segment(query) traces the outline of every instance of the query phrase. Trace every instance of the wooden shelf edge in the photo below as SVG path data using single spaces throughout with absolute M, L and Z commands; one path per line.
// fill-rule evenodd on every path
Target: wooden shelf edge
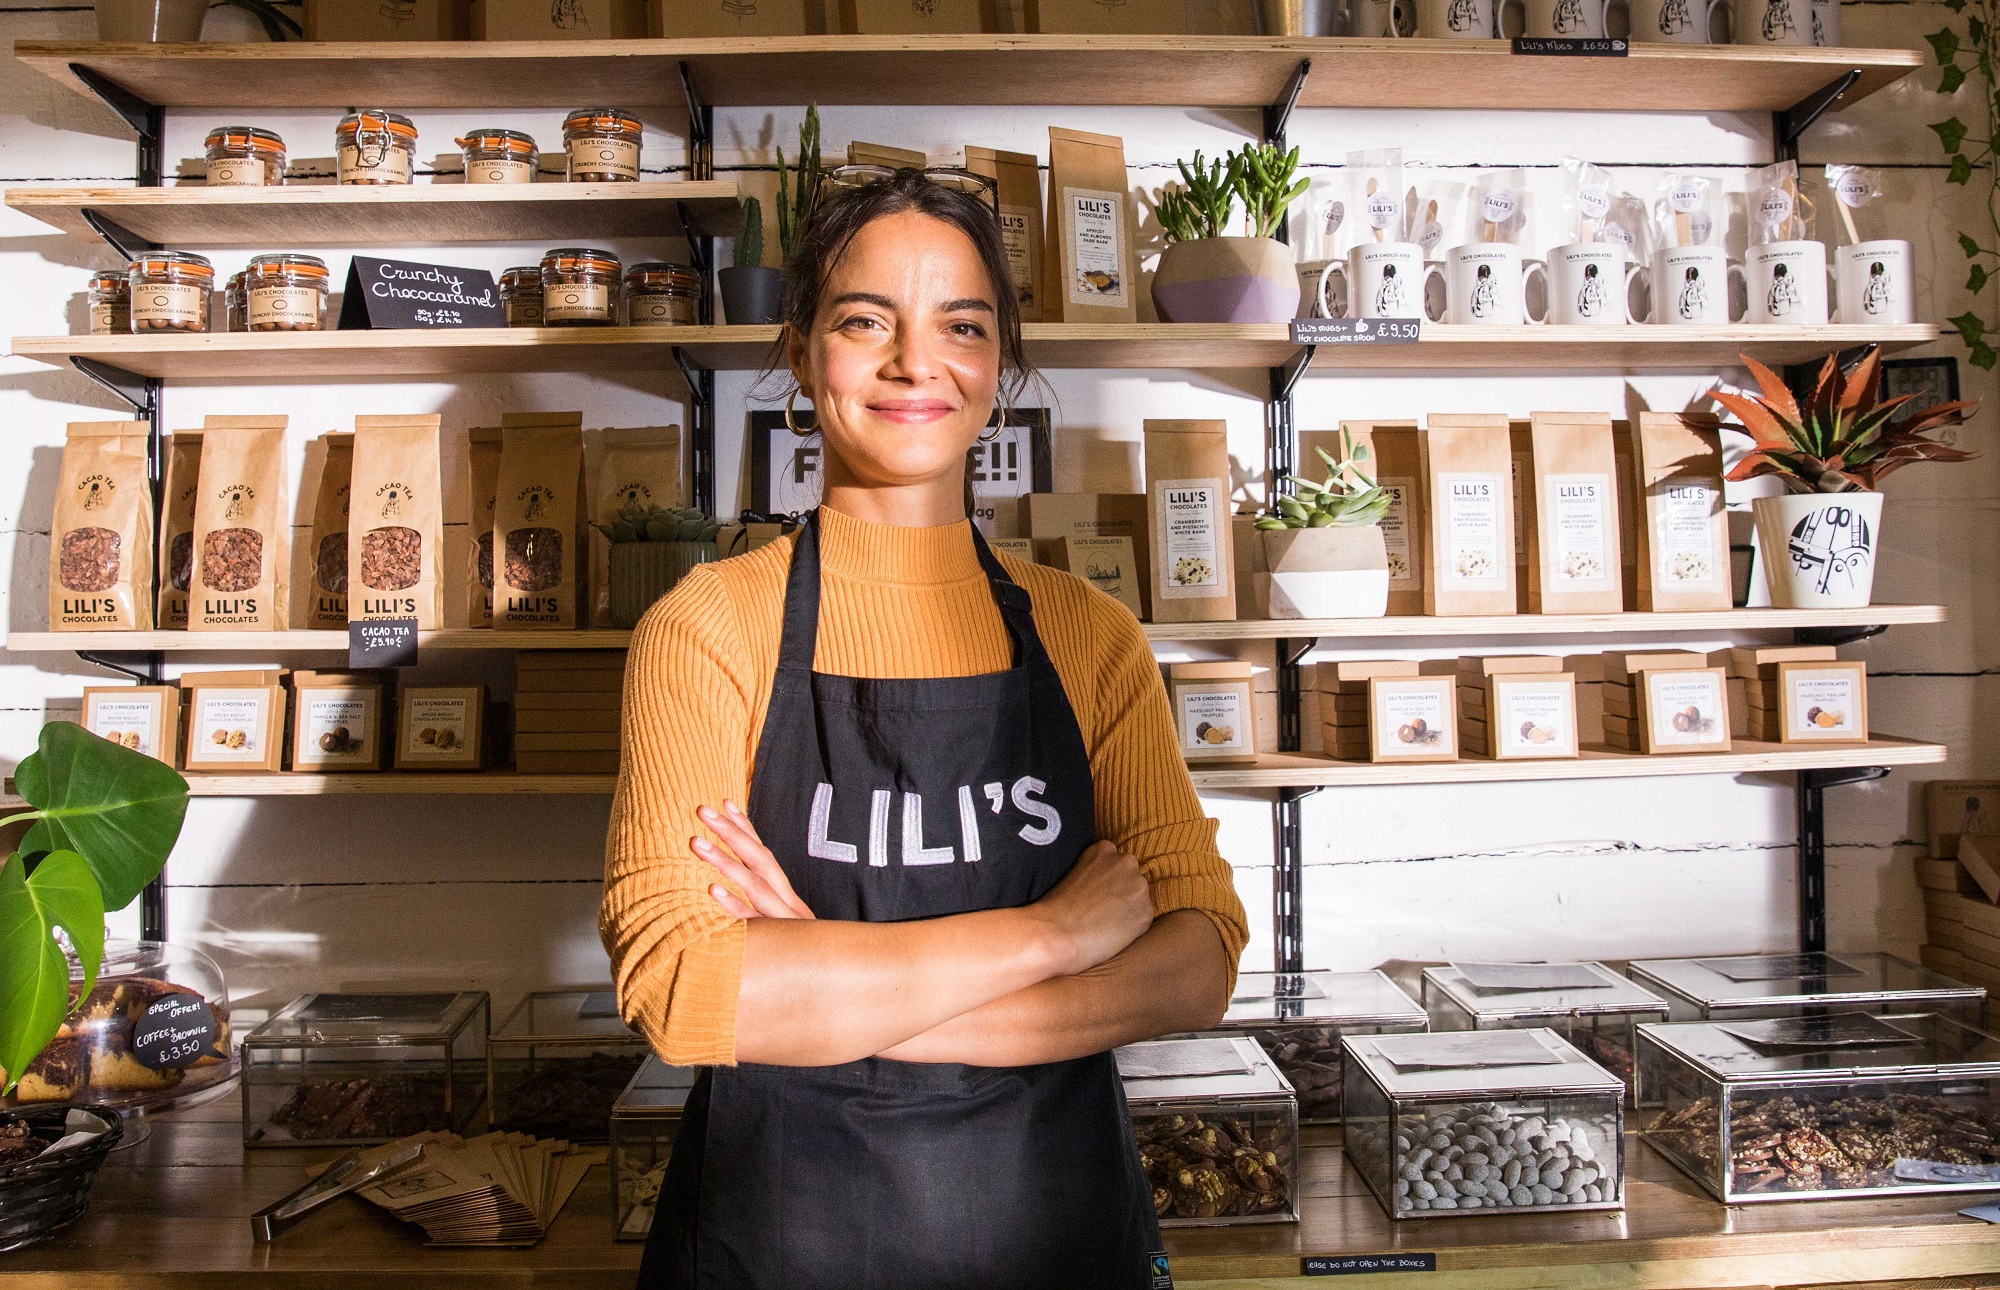
M 1437 618 L 1423 616 L 1326 620 L 1247 620 L 1211 623 L 1143 624 L 1148 639 L 1162 643 L 1316 637 L 1325 640 L 1375 640 L 1453 637 L 1569 636 L 1775 630 L 1811 627 L 1938 624 L 1947 621 L 1947 608 L 1937 605 L 1877 605 L 1851 609 L 1739 609 L 1701 613 L 1641 613 L 1610 615 L 1531 615 Z M 336 631 L 296 631 L 261 633 L 191 633 L 184 631 L 137 632 L 16 632 L 6 637 L 0 648 L 13 653 L 57 653 L 78 651 L 200 653 L 264 653 L 346 651 L 347 635 Z M 419 634 L 420 649 L 451 650 L 624 649 L 631 633 L 621 630 L 446 629 Z

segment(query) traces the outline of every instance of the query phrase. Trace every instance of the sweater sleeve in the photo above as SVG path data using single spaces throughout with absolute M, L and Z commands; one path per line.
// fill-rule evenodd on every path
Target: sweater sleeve
M 1088 597 L 1092 636 L 1097 640 L 1098 686 L 1094 701 L 1098 728 L 1091 752 L 1098 832 L 1137 858 L 1150 885 L 1156 916 L 1181 909 L 1198 909 L 1214 923 L 1224 943 L 1232 992 L 1248 932 L 1247 917 L 1235 889 L 1232 872 L 1216 846 L 1217 821 L 1205 817 L 1175 739 L 1170 706 L 1156 660 L 1138 622 L 1113 598 L 1093 590 Z
M 694 857 L 688 842 L 697 830 L 696 808 L 730 799 L 746 804 L 751 754 L 748 746 L 754 711 L 739 623 L 719 577 L 698 567 L 642 619 L 631 642 L 623 700 L 621 768 L 607 838 L 605 894 L 599 933 L 609 955 L 621 1013 L 665 1061 L 682 1065 L 731 1063 L 746 924 L 724 912 L 708 892 L 716 871 Z

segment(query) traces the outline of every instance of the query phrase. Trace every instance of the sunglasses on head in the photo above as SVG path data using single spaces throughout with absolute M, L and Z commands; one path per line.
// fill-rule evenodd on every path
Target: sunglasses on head
M 922 168 L 921 173 L 926 180 L 943 187 L 979 198 L 998 217 L 997 184 L 993 178 L 975 173 L 962 167 L 939 166 Z M 897 168 L 879 164 L 857 163 L 833 167 L 823 175 L 823 189 L 852 190 L 864 189 L 892 181 L 898 173 Z

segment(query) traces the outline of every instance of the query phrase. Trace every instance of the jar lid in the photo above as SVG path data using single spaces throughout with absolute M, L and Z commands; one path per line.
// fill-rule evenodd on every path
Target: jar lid
M 408 117 L 382 110 L 364 109 L 349 113 L 342 118 L 337 127 L 337 134 L 355 132 L 365 129 L 376 132 L 385 132 L 414 141 L 418 133 L 416 127 Z
M 648 262 L 631 266 L 626 272 L 625 281 L 628 286 L 660 288 L 699 293 L 701 278 L 691 266 L 665 262 Z
M 552 249 L 543 256 L 540 267 L 542 272 L 565 272 L 592 271 L 619 274 L 620 262 L 615 254 L 600 249 L 571 247 Z
M 227 279 L 226 290 L 236 290 L 241 288 L 246 276 L 247 270 L 234 273 Z
M 533 137 L 521 132 L 498 128 L 473 130 L 454 140 L 461 149 L 479 148 L 529 154 L 533 154 L 538 148 Z
M 499 280 L 501 287 L 525 287 L 532 286 L 539 291 L 540 285 L 540 267 L 536 265 L 510 267 L 503 271 Z
M 622 109 L 612 108 L 577 109 L 566 116 L 563 127 L 565 134 L 609 134 L 624 133 L 638 136 L 644 131 L 639 119 Z
M 93 273 L 88 281 L 88 289 L 95 292 L 129 290 L 129 280 L 125 272 L 107 270 Z
M 167 274 L 175 272 L 184 272 L 212 278 L 215 271 L 210 261 L 196 253 L 170 252 L 151 252 L 132 261 L 128 273 L 133 274 Z
M 288 274 L 326 279 L 330 273 L 324 261 L 314 256 L 296 253 L 270 253 L 253 257 L 245 271 L 246 275 L 269 276 Z
M 245 126 L 229 126 L 212 129 L 205 138 L 205 147 L 211 149 L 219 147 L 245 148 L 283 153 L 285 149 L 284 141 L 276 132 L 260 128 Z

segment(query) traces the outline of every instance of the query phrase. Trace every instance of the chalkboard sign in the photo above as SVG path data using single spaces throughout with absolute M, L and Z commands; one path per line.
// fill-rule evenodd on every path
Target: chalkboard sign
M 172 993 L 155 1000 L 136 1024 L 132 1040 L 133 1053 L 144 1067 L 154 1070 L 183 1068 L 204 1057 L 227 1059 L 228 1054 L 217 1049 L 220 1028 L 211 1008 L 201 996 L 187 993 Z
M 1548 37 L 1516 36 L 1512 40 L 1512 53 L 1519 55 L 1586 57 L 1627 57 L 1629 48 L 1627 40 L 1614 38 Z
M 486 270 L 354 256 L 350 262 L 338 326 L 339 330 L 495 328 L 507 325 L 492 273 Z
M 1296 344 L 1316 345 L 1377 344 L 1401 344 L 1414 343 L 1420 339 L 1422 320 L 1409 318 L 1364 319 L 1366 318 L 1294 320 L 1290 325 L 1292 342 Z
M 1396 1272 L 1433 1272 L 1437 1270 L 1437 1255 L 1433 1252 L 1371 1255 L 1308 1257 L 1303 1260 L 1302 1272 L 1307 1276 L 1356 1275 Z
M 382 668 L 412 667 L 418 663 L 418 620 L 414 618 L 353 621 L 349 622 L 349 668 L 356 670 Z

